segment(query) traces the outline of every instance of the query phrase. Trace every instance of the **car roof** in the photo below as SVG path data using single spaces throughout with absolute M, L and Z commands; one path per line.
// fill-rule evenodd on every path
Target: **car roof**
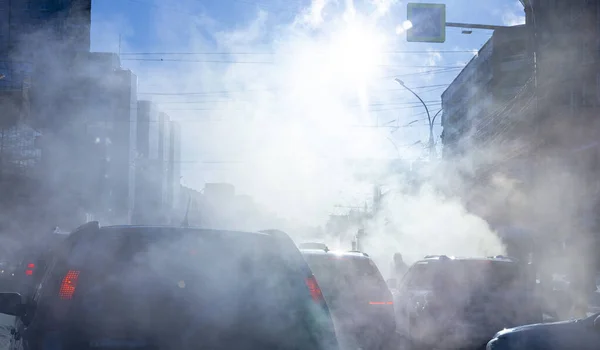
M 437 261 L 454 261 L 459 262 L 464 261 L 497 262 L 512 263 L 516 263 L 517 261 L 516 259 L 504 256 L 499 255 L 490 257 L 461 257 L 441 255 L 433 255 L 427 256 L 425 258 L 418 261 L 416 263 L 428 262 Z
M 358 251 L 345 251 L 327 250 L 327 251 L 320 249 L 300 249 L 300 251 L 303 255 L 318 256 L 333 256 L 331 255 L 347 258 L 370 260 L 370 257 L 365 253 Z
M 158 225 L 113 225 L 109 226 L 101 226 L 100 229 L 102 231 L 115 231 L 119 232 L 134 231 L 142 229 L 157 230 L 164 230 L 173 231 L 207 233 L 226 233 L 254 235 L 265 236 L 270 236 L 269 234 L 264 232 L 250 231 L 229 230 L 221 229 L 211 229 L 195 227 L 182 227 L 178 226 Z

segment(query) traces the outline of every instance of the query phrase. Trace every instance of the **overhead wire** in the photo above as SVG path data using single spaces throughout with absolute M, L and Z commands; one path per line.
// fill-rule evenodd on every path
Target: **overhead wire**
M 230 60 L 209 60 L 187 59 L 176 59 L 154 58 L 121 58 L 122 61 L 135 61 L 158 62 L 177 62 L 200 63 L 210 63 L 233 64 L 258 64 L 273 65 L 279 63 L 275 61 L 252 61 Z M 377 64 L 373 66 L 384 67 L 407 68 L 432 68 L 455 69 L 461 69 L 465 67 L 464 65 L 459 66 L 425 65 L 406 65 L 398 64 L 400 65 L 390 64 Z
M 210 95 L 229 94 L 233 94 L 251 92 L 265 92 L 263 91 L 275 92 L 287 90 L 288 89 L 270 88 L 266 88 L 262 89 L 255 89 L 233 90 L 200 91 L 198 92 L 138 92 L 138 94 L 145 95 L 168 96 L 195 96 Z M 414 87 L 411 89 L 424 89 L 438 87 L 444 87 L 450 84 L 434 84 L 432 85 L 423 85 Z M 377 89 L 372 91 L 378 92 L 387 91 L 402 91 L 405 89 L 399 88 L 394 88 L 390 89 Z
M 165 56 L 168 55 L 179 55 L 183 56 L 198 55 L 264 55 L 277 55 L 283 53 L 269 52 L 219 52 L 206 51 L 202 52 L 125 52 L 120 54 L 123 56 L 138 56 L 161 55 Z M 384 51 L 380 54 L 417 54 L 454 53 L 466 53 L 477 54 L 477 50 L 397 50 L 393 51 Z M 289 54 L 294 54 L 290 52 Z

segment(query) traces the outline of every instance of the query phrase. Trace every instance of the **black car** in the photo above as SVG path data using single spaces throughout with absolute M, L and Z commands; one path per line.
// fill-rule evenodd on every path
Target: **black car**
M 311 243 L 300 245 L 301 251 L 317 279 L 333 316 L 334 322 L 340 343 L 344 349 L 397 349 L 395 334 L 395 319 L 393 302 L 391 293 L 380 272 L 375 264 L 367 254 L 360 252 L 345 252 L 331 251 L 324 245 Z
M 21 259 L 15 268 L 14 275 L 14 280 L 13 291 L 17 292 L 27 299 L 32 297 L 36 287 L 45 273 L 48 266 L 48 263 L 55 251 L 64 241 L 68 236 L 68 234 L 60 233 L 52 233 L 36 237 L 31 243 L 25 244 L 17 254 Z
M 17 316 L 11 343 L 11 349 L 41 350 L 46 349 L 76 350 L 129 349 L 322 349 L 326 350 L 338 348 L 332 321 L 318 284 L 292 240 L 282 231 L 244 232 L 169 227 L 119 226 L 101 227 L 95 221 L 81 227 L 70 235 L 55 252 L 31 300 L 14 293 L 0 293 L 0 312 Z
M 487 345 L 487 350 L 570 350 L 574 349 L 581 350 L 595 350 L 600 349 L 600 314 L 595 314 L 591 316 L 583 319 L 559 322 L 540 324 L 532 324 L 503 330 L 497 333 L 494 337 Z
M 415 349 L 436 348 L 485 349 L 486 344 L 498 330 L 519 325 L 540 322 L 542 315 L 535 291 L 535 277 L 527 265 L 506 257 L 480 258 L 458 258 L 443 256 L 429 256 L 412 265 L 401 282 L 396 299 L 398 314 L 397 320 L 400 333 L 405 336 Z

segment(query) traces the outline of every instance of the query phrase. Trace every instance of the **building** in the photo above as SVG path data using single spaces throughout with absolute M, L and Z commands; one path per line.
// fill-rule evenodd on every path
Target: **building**
M 64 203 L 70 203 L 77 207 L 83 206 L 80 192 L 77 196 L 54 196 L 52 192 L 69 193 L 72 187 L 81 189 L 78 182 L 82 173 L 61 179 L 64 170 L 70 169 L 75 173 L 81 171 L 72 166 L 86 155 L 74 144 L 67 146 L 55 130 L 48 132 L 35 123 L 43 116 L 55 123 L 69 124 L 69 120 L 60 120 L 69 115 L 61 112 L 70 101 L 65 89 L 73 76 L 73 60 L 78 52 L 88 52 L 90 45 L 91 0 L 0 0 L 0 112 L 0 144 L 0 200 L 3 216 L 0 220 L 0 231 L 8 230 L 14 233 L 27 234 L 47 225 L 55 225 L 57 217 L 81 218 L 77 211 Z M 57 155 L 66 153 L 72 152 L 71 162 L 52 163 L 62 159 Z M 40 104 L 34 105 L 31 96 L 36 97 Z M 54 144 L 55 148 L 47 148 L 49 144 Z M 44 77 L 54 78 L 49 80 L 39 79 Z M 39 113 L 47 108 L 48 113 Z M 52 186 L 62 184 L 62 188 Z M 59 153 L 57 147 L 63 149 Z
M 162 180 L 160 173 L 161 165 L 159 161 L 159 111 L 156 105 L 150 101 L 138 101 L 137 148 L 136 186 L 134 218 L 133 222 L 139 224 L 158 224 L 162 223 L 159 219 L 163 208 L 162 201 L 162 190 L 161 192 Z
M 162 206 L 162 219 L 160 220 L 168 221 L 171 208 L 172 188 L 168 178 L 169 170 L 170 140 L 171 136 L 170 129 L 170 116 L 164 112 L 159 112 L 158 131 L 159 135 L 158 144 L 158 161 L 160 165 L 160 169 L 157 171 L 162 183 L 160 187 Z
M 109 185 L 111 189 L 111 201 L 109 209 L 113 211 L 111 217 L 118 222 L 130 223 L 134 212 L 135 192 L 136 185 L 135 180 L 137 160 L 137 76 L 129 70 L 116 70 L 115 75 L 115 85 L 111 87 L 115 97 L 113 114 L 106 117 L 113 119 L 108 121 L 112 126 L 111 135 L 108 143 L 109 151 Z
M 138 101 L 138 127 L 137 131 L 138 165 L 136 170 L 137 188 L 135 199 L 135 222 L 149 224 L 168 224 L 176 218 L 180 220 L 186 207 L 181 200 L 181 131 L 177 122 L 171 121 L 167 114 L 158 110 L 157 106 L 149 101 Z
M 179 193 L 181 185 L 181 129 L 179 124 L 174 121 L 170 121 L 169 126 L 169 148 L 167 174 L 167 182 L 169 187 L 167 200 L 171 207 L 171 210 L 176 213 L 182 209 L 178 204 L 177 198 L 181 195 Z
M 48 215 L 58 219 L 64 218 L 70 222 L 56 224 L 67 229 L 92 218 L 100 219 L 105 222 L 128 223 L 133 213 L 135 194 L 135 169 L 137 162 L 137 78 L 131 71 L 121 69 L 118 55 L 107 53 L 83 53 L 76 56 L 71 67 L 71 74 L 62 77 L 44 76 L 44 81 L 54 81 L 56 88 L 52 89 L 34 85 L 32 89 L 32 122 L 43 130 L 42 159 L 43 166 L 40 175 L 44 177 L 45 197 L 59 203 L 49 203 L 44 206 L 54 213 Z
M 526 21 L 533 38 L 532 50 L 537 58 L 537 82 L 536 91 L 538 109 L 535 118 L 536 127 L 535 139 L 544 145 L 536 161 L 537 172 L 535 181 L 540 182 L 548 177 L 548 169 L 552 169 L 553 174 L 573 179 L 574 184 L 556 192 L 552 199 L 561 205 L 552 216 L 553 220 L 546 220 L 548 228 L 564 235 L 570 233 L 570 239 L 582 246 L 580 257 L 587 257 L 590 261 L 580 261 L 580 266 L 590 266 L 593 260 L 600 261 L 596 258 L 600 233 L 600 140 L 600 43 L 600 0 L 543 1 L 539 0 L 522 0 L 526 13 Z M 572 205 L 565 208 L 564 203 L 577 203 Z M 568 218 L 568 227 L 563 227 Z
M 16 61 L 27 61 L 34 56 L 45 58 L 39 53 L 58 52 L 84 52 L 90 49 L 91 0 L 2 0 L 0 4 L 0 55 L 6 58 L 9 53 Z
M 521 25 L 497 30 L 442 94 L 442 106 L 443 110 L 442 121 L 443 131 L 442 136 L 444 159 L 464 155 L 468 152 L 471 156 L 475 149 L 487 149 L 495 147 L 499 143 L 522 138 L 524 129 L 521 124 L 529 120 L 525 117 L 532 103 L 530 98 L 532 88 L 533 64 L 528 48 L 529 33 L 525 25 Z M 506 127 L 510 120 L 511 128 Z
M 0 5 L 0 94 L 6 94 L 7 90 L 12 92 L 15 103 L 19 105 L 26 104 L 22 96 L 22 91 L 26 91 L 31 85 L 31 76 L 35 70 L 53 70 L 63 74 L 69 66 L 74 55 L 81 52 L 89 52 L 90 46 L 91 0 L 1 0 Z

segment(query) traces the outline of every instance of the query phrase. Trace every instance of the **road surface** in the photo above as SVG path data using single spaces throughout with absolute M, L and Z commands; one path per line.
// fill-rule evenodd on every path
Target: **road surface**
M 10 330 L 14 323 L 14 317 L 5 315 L 0 313 L 0 350 L 5 350 L 9 348 L 11 334 L 10 336 Z

